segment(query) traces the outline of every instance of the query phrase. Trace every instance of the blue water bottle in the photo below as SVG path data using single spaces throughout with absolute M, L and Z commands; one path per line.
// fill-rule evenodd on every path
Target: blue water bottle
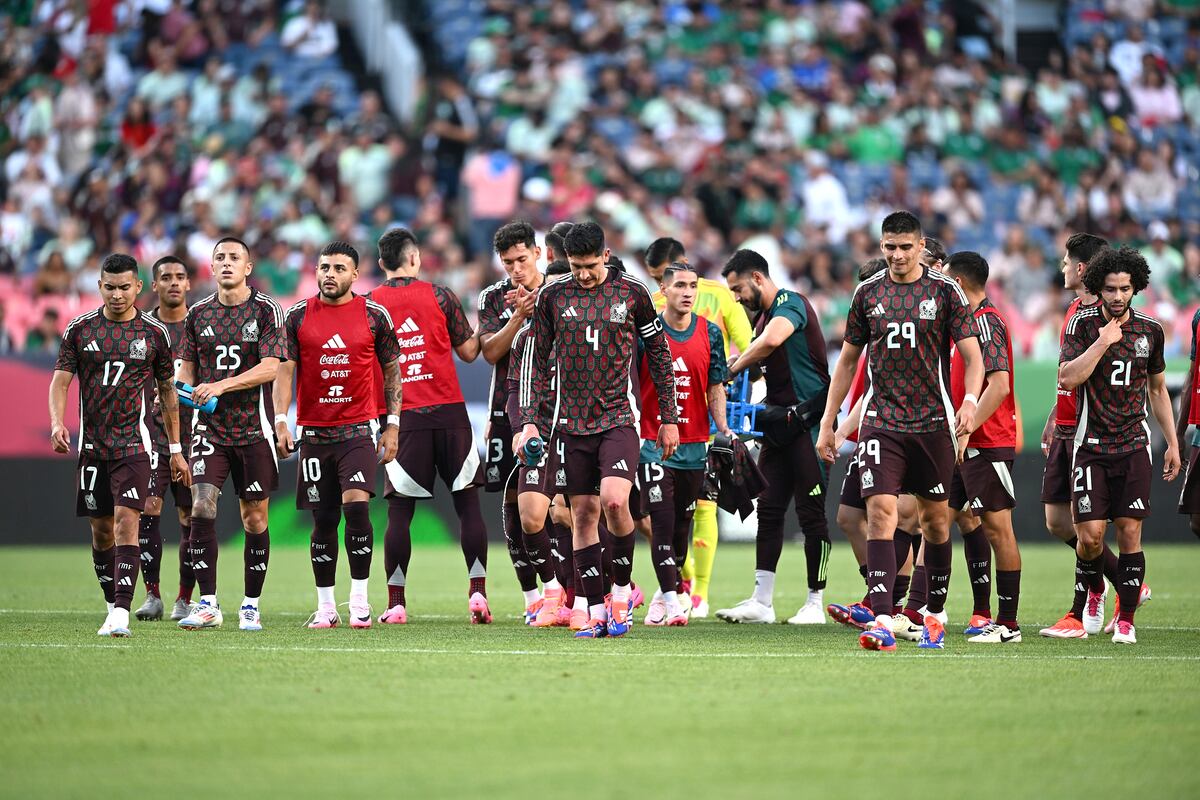
M 180 401 L 182 404 L 209 414 L 213 413 L 217 407 L 217 397 L 212 397 L 202 405 L 197 405 L 192 398 L 194 387 L 182 381 L 176 380 L 175 385 L 177 389 Z
M 540 462 L 544 454 L 545 448 L 544 441 L 540 438 L 532 438 L 526 442 L 522 451 L 524 464 L 529 467 L 534 467 Z

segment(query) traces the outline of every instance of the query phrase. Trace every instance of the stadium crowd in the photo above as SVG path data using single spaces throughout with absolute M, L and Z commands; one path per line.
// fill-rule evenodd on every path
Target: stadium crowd
M 596 217 L 627 264 L 658 236 L 676 236 L 708 275 L 739 245 L 765 252 L 786 282 L 809 290 L 831 340 L 837 340 L 858 264 L 875 255 L 877 222 L 892 208 L 911 207 L 949 250 L 977 249 L 993 264 L 998 304 L 1010 314 L 1017 353 L 1035 357 L 1055 348 L 1063 302 L 1055 261 L 1069 232 L 1088 231 L 1140 247 L 1154 271 L 1146 306 L 1182 332 L 1200 295 L 1200 23 L 1193 2 L 1069 2 L 1063 12 L 1061 44 L 1034 73 L 1006 58 L 989 3 L 908 0 L 744 3 L 456 0 L 423 4 L 441 57 L 421 122 L 405 130 L 342 64 L 349 42 L 315 3 L 235 0 L 82 3 L 50 0 L 4 18 L 2 43 L 0 273 L 5 303 L 0 348 L 54 350 L 55 328 L 90 306 L 100 257 L 116 249 L 147 263 L 169 250 L 185 256 L 204 278 L 213 242 L 233 229 L 255 249 L 257 281 L 281 298 L 294 298 L 321 242 L 334 238 L 369 245 L 391 224 L 408 224 L 425 244 L 425 269 L 467 301 L 500 274 L 488 244 L 502 220 L 524 216 L 544 230 L 556 220 Z

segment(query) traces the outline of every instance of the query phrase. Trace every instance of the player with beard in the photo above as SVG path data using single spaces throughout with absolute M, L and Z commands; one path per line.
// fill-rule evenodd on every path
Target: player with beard
M 715 615 L 722 620 L 739 623 L 774 623 L 773 597 L 777 566 L 782 552 L 787 506 L 792 504 L 805 539 L 804 545 L 809 592 L 806 602 L 788 622 L 792 624 L 823 624 L 825 620 L 822 597 L 830 548 L 825 507 L 826 472 L 814 448 L 814 420 L 824 406 L 829 380 L 825 342 L 817 315 L 807 298 L 795 291 L 780 290 L 770 276 L 766 259 L 752 250 L 738 250 L 722 270 L 732 293 L 756 318 L 756 339 L 729 366 L 730 379 L 761 362 L 768 386 L 759 423 L 764 435 L 758 465 L 768 485 L 757 504 L 758 523 L 754 595 Z
M 292 399 L 292 379 L 296 378 L 300 476 L 297 486 L 297 508 L 311 510 L 315 521 L 309 549 L 319 601 L 307 626 L 311 629 L 329 629 L 341 623 L 334 597 L 337 562 L 337 528 L 345 516 L 345 544 L 351 579 L 349 602 L 350 628 L 365 629 L 372 625 L 368 586 L 373 546 L 373 529 L 369 514 L 369 499 L 374 496 L 376 463 L 388 464 L 396 455 L 401 406 L 400 351 L 389 314 L 382 306 L 350 291 L 358 275 L 358 250 L 344 241 L 333 241 L 322 249 L 316 270 L 319 293 L 291 307 L 285 315 L 286 361 L 282 363 L 274 386 L 274 406 L 286 410 Z M 377 364 L 382 371 L 388 413 L 380 442 L 376 442 L 376 401 L 373 377 Z M 276 416 L 277 451 L 283 459 L 297 449 L 284 412 Z
M 629 509 L 629 496 L 638 462 L 639 442 L 629 397 L 636 338 L 645 344 L 651 377 L 657 389 L 662 423 L 658 435 L 664 458 L 669 458 L 678 446 L 678 417 L 669 349 L 647 288 L 607 262 L 609 254 L 601 227 L 592 221 L 573 226 L 563 244 L 573 275 L 542 288 L 531 327 L 535 346 L 530 394 L 520 410 L 523 428 L 516 450 L 521 452 L 529 440 L 541 437 L 537 399 L 549 392 L 548 364 L 553 351 L 558 377 L 555 435 L 563 439 L 566 493 L 570 495 L 576 567 L 581 580 L 575 591 L 588 597 L 589 626 L 575 634 L 579 639 L 622 635 L 628 631 L 632 606 L 631 579 L 634 523 Z M 607 604 L 598 528 L 602 509 L 614 538 L 612 599 Z
M 262 630 L 259 602 L 266 575 L 270 550 L 268 523 L 269 495 L 278 487 L 278 467 L 272 432 L 273 410 L 270 387 L 286 349 L 282 333 L 283 311 L 274 299 L 247 284 L 254 264 L 246 243 L 227 236 L 215 244 L 211 267 L 219 290 L 191 307 L 185 322 L 185 334 L 177 354 L 181 361 L 176 378 L 194 386 L 193 399 L 199 407 L 212 398 L 219 398 L 214 412 L 197 411 L 190 454 L 193 498 L 190 556 L 202 598 L 178 624 L 188 630 L 219 627 L 224 620 L 217 599 L 217 541 L 216 520 L 218 499 L 226 479 L 233 481 L 245 535 L 243 557 L 245 594 L 238 613 L 240 630 Z
M 174 622 L 188 615 L 195 579 L 187 553 L 190 527 L 191 491 L 188 483 L 171 480 L 168 443 L 160 414 L 152 413 L 147 420 L 154 446 L 150 454 L 152 478 L 149 494 L 140 522 L 139 531 L 143 577 L 147 592 L 144 604 L 134 612 L 138 620 L 160 620 L 165 612 L 159 586 L 163 544 L 160 524 L 164 497 L 169 487 L 176 508 L 181 533 L 178 553 L 180 582 L 171 617 Z M 171 255 L 160 258 L 153 266 L 151 288 L 157 295 L 160 303 L 147 314 L 160 322 L 167 328 L 173 348 L 177 349 L 183 336 L 184 323 L 188 309 L 186 295 L 190 288 L 189 270 L 182 260 Z M 194 414 L 192 408 L 180 405 L 180 442 L 189 437 Z M 147 400 L 157 409 L 158 403 L 155 387 L 147 383 Z M 180 360 L 175 358 L 173 372 L 178 369 Z
M 103 307 L 77 317 L 66 327 L 49 389 L 50 443 L 56 453 L 70 452 L 69 433 L 64 423 L 69 386 L 74 375 L 80 377 L 80 425 L 76 515 L 89 517 L 92 533 L 93 565 L 107 603 L 107 615 L 97 634 L 101 636 L 129 637 L 129 613 L 137 579 L 139 559 L 138 526 L 151 483 L 150 457 L 153 445 L 146 422 L 151 409 L 143 387 L 152 380 L 158 388 L 171 468 L 171 478 L 187 485 L 188 472 L 179 441 L 178 399 L 173 382 L 173 364 L 169 333 L 163 324 L 139 311 L 134 303 L 141 288 L 136 260 L 125 254 L 111 254 L 102 261 L 98 285 Z
M 1067 390 L 1080 388 L 1072 468 L 1072 497 L 1077 545 L 1076 596 L 1071 615 L 1082 620 L 1084 634 L 1099 634 L 1104 622 L 1106 589 L 1103 572 L 1103 540 L 1108 519 L 1115 525 L 1119 550 L 1116 586 L 1120 603 L 1112 639 L 1114 643 L 1136 644 L 1134 617 L 1147 568 L 1140 541 L 1144 519 L 1149 516 L 1152 464 L 1147 406 L 1153 413 L 1167 443 L 1161 474 L 1171 482 L 1181 469 L 1170 395 L 1165 384 L 1164 332 L 1160 322 L 1130 307 L 1133 297 L 1148 286 L 1150 271 L 1143 256 L 1129 247 L 1105 248 L 1092 258 L 1083 279 L 1086 289 L 1101 300 L 1098 305 L 1078 311 L 1068 324 L 1060 359 L 1059 384 Z

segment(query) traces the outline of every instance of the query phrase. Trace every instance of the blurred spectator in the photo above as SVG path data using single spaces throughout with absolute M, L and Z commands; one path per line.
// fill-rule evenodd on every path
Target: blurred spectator
M 299 58 L 313 60 L 325 59 L 336 52 L 338 44 L 336 25 L 324 15 L 321 3 L 311 0 L 305 4 L 304 13 L 289 20 L 282 30 L 281 43 Z
M 10 184 L 19 180 L 29 165 L 36 167 L 39 178 L 52 187 L 58 187 L 63 181 L 63 176 L 57 160 L 48 148 L 46 136 L 37 132 L 26 139 L 23 148 L 17 148 L 5 159 L 5 176 Z
M 1125 206 L 1133 215 L 1142 217 L 1153 216 L 1164 216 L 1170 214 L 1175 204 L 1177 190 L 1173 176 L 1169 170 L 1159 159 L 1154 152 L 1148 149 L 1142 149 L 1137 156 L 1136 166 L 1126 175 L 1123 181 L 1124 192 L 1123 197 Z
M 966 173 L 960 170 L 951 175 L 950 185 L 941 187 L 933 193 L 932 204 L 935 211 L 944 216 L 948 224 L 953 228 L 967 228 L 982 224 L 985 212 L 982 196 L 972 184 Z
M 392 156 L 388 146 L 374 140 L 369 129 L 363 128 L 355 132 L 354 143 L 343 150 L 338 160 L 338 171 L 344 197 L 351 200 L 360 213 L 366 215 L 387 197 L 389 177 Z
M 39 297 L 45 295 L 66 295 L 71 293 L 74 286 L 74 277 L 69 270 L 61 252 L 53 249 L 42 261 L 37 272 L 34 277 L 33 288 L 33 297 Z
M 157 111 L 169 105 L 174 98 L 187 92 L 189 84 L 187 75 L 178 70 L 175 56 L 170 48 L 159 46 L 157 50 L 155 67 L 138 81 L 136 92 L 137 97 L 145 101 L 151 111 Z
M 845 188 L 839 180 L 829 170 L 827 157 L 821 152 L 811 151 L 804 157 L 809 177 L 803 184 L 802 195 L 806 222 L 813 225 L 825 226 L 831 242 L 839 244 L 845 240 L 847 224 L 850 220 L 850 211 Z
M 1027 322 L 1039 319 L 1050 304 L 1046 290 L 1057 281 L 1057 274 L 1048 268 L 1044 252 L 1034 245 L 1029 245 L 1023 250 L 1024 263 L 1022 267 L 1008 277 L 1007 284 L 1008 296 L 1018 299 L 1018 311 Z
M 1022 188 L 1017 207 L 1018 220 L 1024 225 L 1038 227 L 1050 232 L 1057 232 L 1066 221 L 1068 210 L 1067 203 L 1061 184 L 1051 172 L 1044 168 L 1038 167 L 1033 169 L 1034 183 Z
M 1126 38 L 1116 42 L 1109 53 L 1108 60 L 1126 86 L 1132 85 L 1141 75 L 1143 67 L 1143 57 L 1148 54 L 1161 56 L 1161 49 L 1145 41 L 1143 26 L 1139 24 L 1132 24 L 1126 27 Z
M 1154 220 L 1147 227 L 1146 232 L 1150 243 L 1139 250 L 1151 269 L 1150 278 L 1152 287 L 1160 297 L 1172 299 L 1176 302 L 1183 304 L 1187 302 L 1186 294 L 1183 298 L 1174 296 L 1183 286 L 1181 279 L 1184 269 L 1184 258 L 1182 253 L 1169 243 L 1170 233 L 1166 224 L 1160 220 Z
M 99 110 L 94 91 L 90 85 L 80 80 L 77 70 L 71 68 L 63 77 L 63 84 L 55 104 L 54 118 L 59 137 L 58 156 L 63 172 L 72 179 L 81 174 L 91 162 L 96 141 L 96 127 L 99 121 Z
M 12 336 L 7 323 L 7 317 L 6 304 L 0 301 L 0 355 L 7 355 L 13 352 L 15 348 Z
M 31 354 L 44 353 L 52 354 L 56 353 L 62 340 L 59 330 L 59 311 L 52 307 L 48 307 L 35 327 L 29 330 L 25 338 L 24 352 Z
M 466 189 L 470 224 L 470 235 L 469 242 L 472 256 L 478 259 L 490 257 L 493 236 L 500 226 L 514 217 L 517 208 L 521 179 L 521 166 L 512 155 L 500 147 L 494 146 L 490 148 L 481 148 L 468 161 L 462 173 L 462 186 Z
M 453 76 L 443 76 L 438 83 L 440 98 L 435 106 L 430 131 L 435 137 L 434 155 L 436 160 L 435 179 L 439 192 L 449 204 L 457 196 L 459 173 L 463 165 L 468 146 L 474 142 L 479 130 L 478 120 L 471 102 L 461 84 Z
M 152 120 L 149 109 L 143 99 L 138 96 L 130 100 L 121 124 L 121 140 L 130 150 L 135 155 L 140 155 L 152 142 L 157 131 L 157 127 Z
M 45 244 L 41 251 L 40 258 L 43 262 L 53 253 L 57 253 L 65 263 L 67 268 L 72 271 L 78 271 L 93 251 L 93 241 L 83 236 L 81 226 L 78 220 L 73 217 L 66 217 L 60 221 L 58 228 L 58 236 Z

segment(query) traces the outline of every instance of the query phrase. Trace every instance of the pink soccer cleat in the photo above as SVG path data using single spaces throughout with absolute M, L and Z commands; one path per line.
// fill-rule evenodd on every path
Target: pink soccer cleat
M 378 621 L 383 624 L 407 624 L 407 616 L 405 606 L 400 603 L 388 609 L 380 616 Z
M 334 628 L 341 622 L 340 617 L 334 606 L 319 607 L 317 611 L 313 613 L 308 622 L 306 627 L 313 630 Z
M 550 627 L 558 625 L 559 612 L 562 607 L 563 591 L 560 587 L 559 589 L 546 589 L 535 618 L 530 624 L 535 627 Z
M 470 596 L 469 603 L 469 610 L 471 617 L 471 624 L 490 624 L 492 621 L 492 616 L 486 597 L 480 592 L 475 592 Z

